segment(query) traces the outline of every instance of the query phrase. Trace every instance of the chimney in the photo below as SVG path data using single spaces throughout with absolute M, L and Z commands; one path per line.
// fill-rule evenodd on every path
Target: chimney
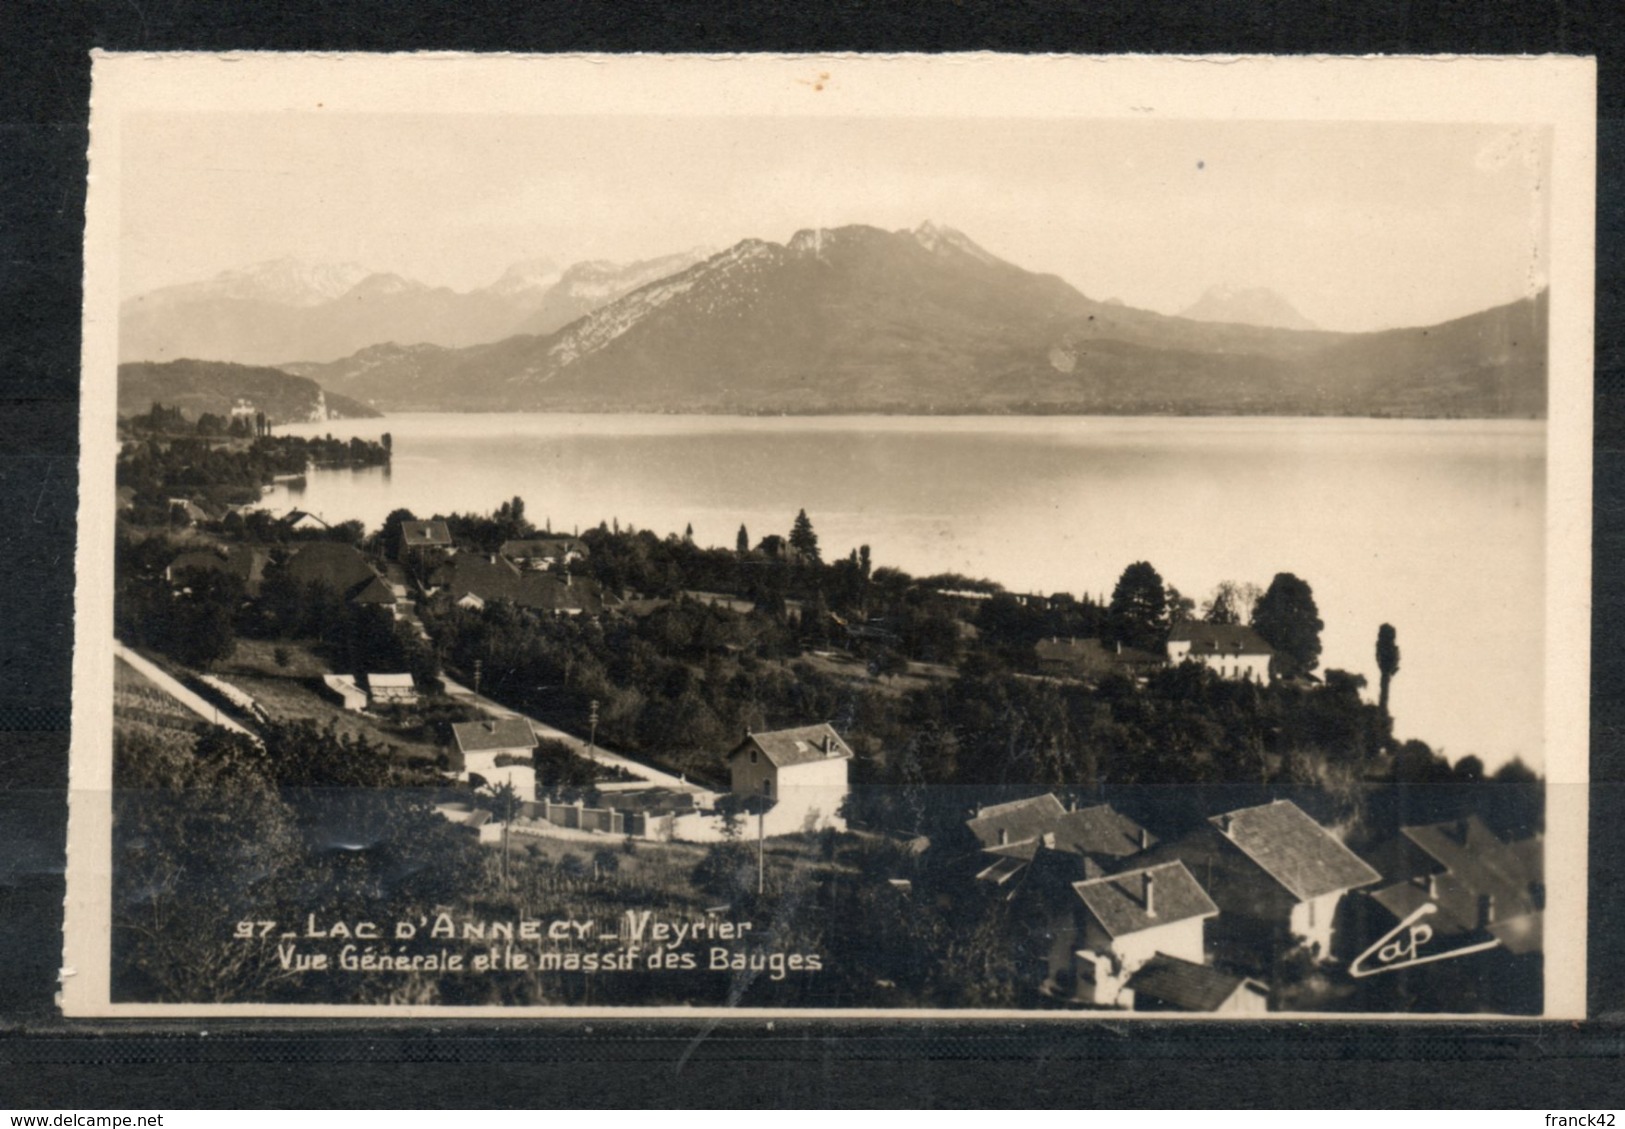
M 1493 894 L 1482 894 L 1479 898 L 1478 928 L 1486 928 L 1496 921 L 1496 901 Z
M 1000 828 L 998 832 L 998 845 L 1003 846 L 1008 845 L 1009 839 L 1009 833 L 1007 828 Z
M 1223 813 L 1218 818 L 1217 823 L 1221 832 L 1227 836 L 1231 835 L 1232 827 L 1232 817 L 1231 813 Z
M 1433 874 L 1429 874 L 1426 879 L 1427 896 L 1431 899 L 1438 898 L 1438 889 L 1437 876 Z
M 1120 640 L 1116 641 L 1116 654 L 1121 655 L 1122 651 L 1122 644 Z
M 1139 832 L 1139 844 L 1140 850 L 1147 850 L 1150 846 L 1150 836 L 1149 831 L 1142 827 Z
M 1143 898 L 1146 916 L 1151 917 L 1156 917 L 1154 875 L 1149 871 L 1145 871 L 1143 877 Z
M 1054 850 L 1056 843 L 1054 832 L 1047 832 L 1043 834 L 1041 841 L 1043 846 L 1047 849 Z

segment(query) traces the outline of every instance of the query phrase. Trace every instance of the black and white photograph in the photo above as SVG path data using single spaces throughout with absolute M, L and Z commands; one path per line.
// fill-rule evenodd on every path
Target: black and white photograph
M 93 77 L 65 1009 L 69 1015 L 879 1015 L 1123 1019 L 1571 1017 L 1584 1014 L 1594 72 L 1579 60 L 1171 60 L 998 57 L 98 56 Z

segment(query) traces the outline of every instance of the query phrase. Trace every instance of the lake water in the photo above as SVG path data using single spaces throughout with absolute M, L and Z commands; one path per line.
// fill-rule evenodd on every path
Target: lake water
M 732 548 L 741 522 L 754 542 L 769 533 L 787 534 L 798 508 L 807 509 L 827 560 L 869 543 L 875 562 L 919 574 L 952 571 L 994 579 L 1014 591 L 1108 594 L 1126 564 L 1148 559 L 1169 583 L 1201 602 L 1222 579 L 1268 584 L 1275 572 L 1290 571 L 1310 582 L 1324 622 L 1322 667 L 1363 672 L 1376 692 L 1374 641 L 1381 622 L 1394 624 L 1403 657 L 1391 700 L 1399 736 L 1422 738 L 1454 758 L 1474 752 L 1492 767 L 1518 754 L 1537 767 L 1542 762 L 1546 429 L 1541 422 L 1130 418 L 739 417 L 410 414 L 280 428 L 282 432 L 393 437 L 392 470 L 314 472 L 301 492 L 280 488 L 266 501 L 376 526 L 397 506 L 417 512 L 487 511 L 518 494 L 532 520 L 564 532 L 610 519 L 665 534 L 692 524 L 697 542 Z

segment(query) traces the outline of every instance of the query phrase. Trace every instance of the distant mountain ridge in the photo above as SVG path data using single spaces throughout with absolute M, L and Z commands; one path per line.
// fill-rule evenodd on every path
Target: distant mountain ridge
M 1227 284 L 1220 284 L 1209 288 L 1195 303 L 1180 312 L 1177 316 L 1198 321 L 1242 324 L 1268 328 L 1312 330 L 1319 328 L 1276 292 L 1262 287 L 1245 288 Z
M 662 275 L 681 269 L 704 256 L 698 250 L 630 264 L 584 263 L 562 270 L 545 258 L 516 263 L 488 287 L 465 292 L 433 286 L 392 273 L 369 271 L 357 264 L 310 264 L 287 258 L 221 274 L 210 280 L 167 287 L 131 298 L 121 304 L 119 356 L 123 362 L 164 361 L 192 357 L 258 365 L 333 360 L 383 342 L 430 343 L 452 348 L 493 341 L 521 332 L 546 333 Z
M 1487 417 L 1544 415 L 1546 394 L 1546 294 L 1432 327 L 1354 334 L 1172 317 L 1089 298 L 1055 276 L 1032 273 L 998 258 L 953 229 L 929 223 L 895 233 L 860 225 L 798 232 L 784 245 L 752 238 L 605 303 L 559 329 L 461 348 L 378 344 L 331 363 L 283 366 L 383 410 L 539 410 L 780 413 L 1374 414 Z

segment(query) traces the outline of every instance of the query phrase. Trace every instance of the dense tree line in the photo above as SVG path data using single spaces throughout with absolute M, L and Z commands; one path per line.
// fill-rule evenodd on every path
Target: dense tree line
M 287 572 L 288 549 L 272 548 L 257 599 L 249 599 L 242 578 L 218 568 L 190 568 L 170 577 L 165 571 L 184 549 L 196 547 L 160 534 L 137 538 L 122 533 L 116 541 L 115 632 L 126 643 L 158 649 L 186 666 L 204 669 L 233 655 L 238 637 L 311 641 L 334 669 L 356 673 L 410 671 L 422 685 L 432 685 L 440 673 L 436 652 L 384 607 L 356 604 L 325 583 L 299 583 Z
M 280 969 L 274 936 L 241 939 L 233 935 L 238 922 L 273 920 L 292 930 L 314 913 L 318 920 L 410 920 L 461 897 L 483 863 L 473 836 L 440 817 L 433 808 L 439 783 L 399 767 L 382 747 L 301 721 L 265 725 L 261 742 L 209 727 L 189 750 L 136 734 L 120 734 L 115 743 L 115 854 L 112 921 L 115 998 L 171 1002 L 310 999 L 310 981 Z M 337 1000 L 368 993 L 367 982 L 351 978 Z

